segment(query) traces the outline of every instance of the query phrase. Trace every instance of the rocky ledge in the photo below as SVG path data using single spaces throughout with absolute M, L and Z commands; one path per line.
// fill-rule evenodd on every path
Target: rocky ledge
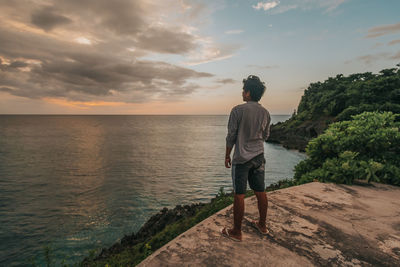
M 327 184 L 315 182 L 268 193 L 269 200 L 268 225 L 270 232 L 269 236 L 262 236 L 248 224 L 243 224 L 243 242 L 236 242 L 222 236 L 219 231 L 224 226 L 231 226 L 233 218 L 232 206 L 229 206 L 193 227 L 156 251 L 138 266 L 180 266 L 184 265 L 197 266 L 398 266 L 400 259 L 400 201 L 400 187 L 381 184 L 363 185 L 347 185 Z M 258 216 L 257 206 L 255 197 L 246 198 L 245 217 L 256 220 Z

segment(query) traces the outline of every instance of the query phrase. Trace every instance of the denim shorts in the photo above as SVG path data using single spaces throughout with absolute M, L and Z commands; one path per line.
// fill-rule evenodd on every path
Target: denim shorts
M 257 192 L 263 192 L 265 189 L 265 162 L 264 154 L 261 154 L 242 164 L 234 164 L 232 167 L 232 174 L 233 186 L 235 194 L 245 194 L 247 187 L 247 180 L 251 189 Z

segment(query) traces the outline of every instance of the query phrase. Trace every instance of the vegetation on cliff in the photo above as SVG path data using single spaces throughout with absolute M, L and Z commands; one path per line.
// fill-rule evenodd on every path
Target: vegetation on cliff
M 282 123 L 275 124 L 271 128 L 271 133 L 268 141 L 280 143 L 289 148 L 298 149 L 304 151 L 309 141 L 321 134 L 332 122 L 348 120 L 354 115 L 367 111 L 390 111 L 394 113 L 400 113 L 400 63 L 397 68 L 385 69 L 376 74 L 370 72 L 354 74 L 347 76 L 340 74 L 323 82 L 311 83 L 304 93 L 298 106 L 297 112 L 288 120 Z
M 352 120 L 338 122 L 331 124 L 327 130 L 316 138 L 310 141 L 306 149 L 308 158 L 298 164 L 295 168 L 295 174 L 294 178 L 295 182 L 300 184 L 316 180 L 324 182 L 330 182 L 352 184 L 355 179 L 363 179 L 369 182 L 374 181 L 396 185 L 400 185 L 400 123 L 396 120 L 400 115 L 389 112 L 365 112 L 361 114 L 352 116 Z

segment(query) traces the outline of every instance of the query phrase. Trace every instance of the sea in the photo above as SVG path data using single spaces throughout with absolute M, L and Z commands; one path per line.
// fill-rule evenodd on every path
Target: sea
M 226 192 L 232 191 L 231 172 L 224 167 L 225 144 L 228 116 L 152 115 L 0 115 L 0 266 L 18 266 L 45 265 L 45 254 L 49 255 L 54 265 L 78 263 L 90 253 L 113 244 L 125 235 L 137 232 L 148 219 L 164 207 L 172 208 L 179 204 L 207 202 L 216 195 L 222 186 Z M 266 170 L 266 185 L 288 178 L 292 178 L 294 165 L 306 158 L 305 154 L 274 144 L 265 143 Z M 272 115 L 272 123 L 288 119 L 289 115 Z

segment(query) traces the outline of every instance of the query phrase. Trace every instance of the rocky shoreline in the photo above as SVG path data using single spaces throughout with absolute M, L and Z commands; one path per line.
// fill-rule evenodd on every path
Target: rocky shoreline
M 284 122 L 280 122 L 276 124 L 271 125 L 270 135 L 267 142 L 272 143 L 277 143 L 282 145 L 288 149 L 295 149 L 304 152 L 306 147 L 308 143 L 311 139 L 316 137 L 322 133 L 327 129 L 328 125 L 334 121 L 334 118 L 330 117 L 322 117 L 316 120 L 298 121 L 292 118 Z
M 82 263 L 83 266 L 92 266 L 93 262 L 100 261 L 106 259 L 112 255 L 122 252 L 125 248 L 134 246 L 138 244 L 147 240 L 148 238 L 153 236 L 163 230 L 166 226 L 184 218 L 193 216 L 198 210 L 206 204 L 204 203 L 195 203 L 197 204 L 185 205 L 178 205 L 172 209 L 164 208 L 150 218 L 140 229 L 137 233 L 133 233 L 130 235 L 125 235 L 121 240 L 121 241 L 114 244 L 108 248 L 103 248 L 98 256 L 93 259 L 85 258 Z

